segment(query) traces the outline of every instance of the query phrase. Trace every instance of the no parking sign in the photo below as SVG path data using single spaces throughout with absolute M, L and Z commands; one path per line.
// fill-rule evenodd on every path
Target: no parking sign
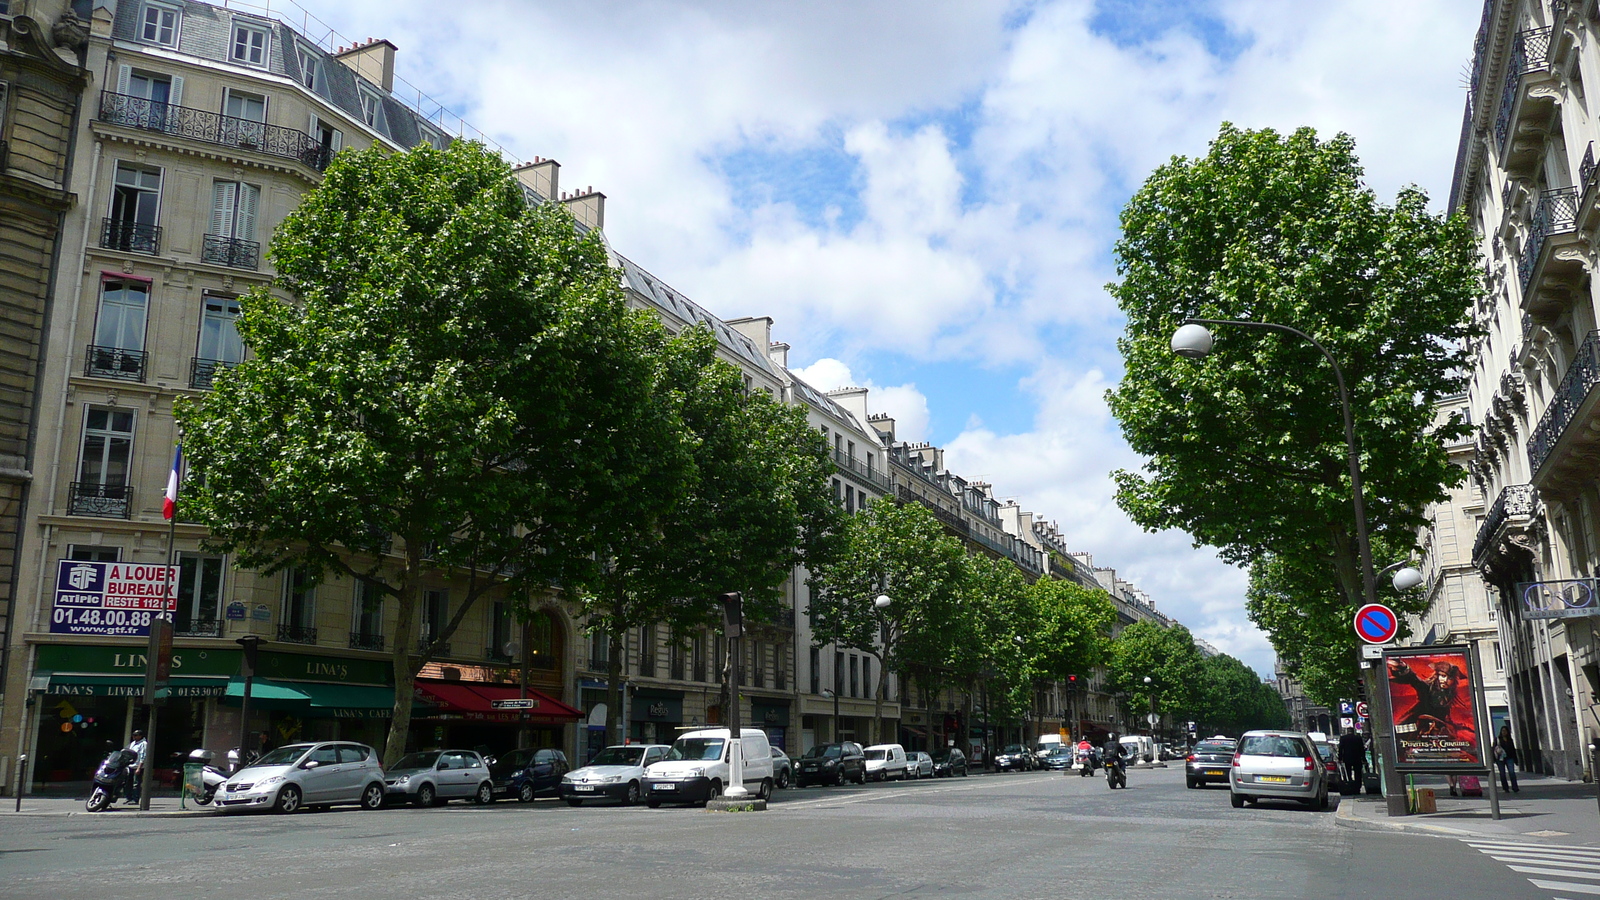
M 1396 636 L 1398 629 L 1398 619 L 1395 613 L 1385 605 L 1373 603 L 1362 606 L 1357 612 L 1354 619 L 1354 628 L 1361 640 L 1370 644 L 1386 644 Z

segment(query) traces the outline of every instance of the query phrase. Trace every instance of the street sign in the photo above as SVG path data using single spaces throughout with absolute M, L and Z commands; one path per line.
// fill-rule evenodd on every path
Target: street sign
M 1397 633 L 1399 624 L 1398 619 L 1394 612 L 1386 606 L 1376 603 L 1363 605 L 1355 614 L 1354 625 L 1357 635 L 1365 642 L 1371 644 L 1385 644 L 1391 641 Z
M 1354 720 L 1350 717 L 1340 717 L 1340 726 L 1341 730 L 1348 730 L 1354 727 Z
M 1147 722 L 1153 726 L 1159 724 L 1160 720 L 1160 716 L 1154 712 L 1147 715 Z
M 525 699 L 504 699 L 491 701 L 491 708 L 501 710 L 519 710 L 538 709 L 539 701 L 535 698 L 527 698 Z
M 1369 708 L 1365 700 L 1357 703 L 1355 708 L 1357 716 L 1364 719 L 1369 717 Z

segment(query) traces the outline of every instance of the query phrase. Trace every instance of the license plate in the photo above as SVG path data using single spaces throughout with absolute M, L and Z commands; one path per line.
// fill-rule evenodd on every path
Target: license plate
M 659 783 L 652 786 L 652 790 L 663 791 L 671 791 L 676 789 L 676 785 L 669 783 Z
M 1214 776 L 1219 777 L 1223 776 L 1225 772 L 1221 770 L 1206 770 L 1204 774 L 1208 776 Z
M 1257 782 L 1276 783 L 1287 783 L 1291 780 L 1286 776 L 1258 776 Z
M 583 784 L 579 784 L 574 786 L 575 790 L 580 791 L 591 791 L 595 790 L 595 786 Z

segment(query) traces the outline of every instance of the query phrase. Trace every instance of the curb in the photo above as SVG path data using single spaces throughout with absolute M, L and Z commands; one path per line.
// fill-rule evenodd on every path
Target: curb
M 1469 830 L 1416 822 L 1402 822 L 1366 819 L 1362 818 L 1355 813 L 1353 804 L 1348 805 L 1342 798 L 1334 818 L 1336 825 L 1354 829 L 1389 833 L 1398 832 L 1409 832 L 1442 837 L 1485 837 L 1483 833 Z
M 736 800 L 718 799 L 707 801 L 705 808 L 706 812 L 751 812 L 766 811 L 768 807 L 767 801 L 759 798 L 752 798 L 747 800 Z

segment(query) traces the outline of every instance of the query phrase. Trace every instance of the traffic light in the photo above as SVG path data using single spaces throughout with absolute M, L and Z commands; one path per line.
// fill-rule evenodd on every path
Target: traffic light
M 718 601 L 722 604 L 725 635 L 729 637 L 739 637 L 742 632 L 742 594 L 738 592 L 729 592 L 718 595 Z

